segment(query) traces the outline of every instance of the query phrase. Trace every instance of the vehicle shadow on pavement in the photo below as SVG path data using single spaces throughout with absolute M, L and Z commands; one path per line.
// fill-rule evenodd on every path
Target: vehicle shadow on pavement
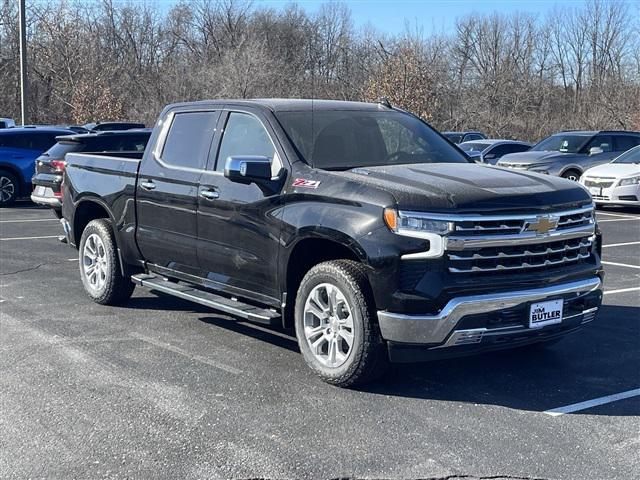
M 595 323 L 551 346 L 537 350 L 510 350 L 469 357 L 418 364 L 393 365 L 391 374 L 383 380 L 360 390 L 371 393 L 416 398 L 501 406 L 516 409 L 539 412 L 634 389 L 640 388 L 640 307 L 604 305 Z M 616 416 L 640 416 L 640 397 L 626 401 L 624 411 L 614 410 Z M 573 413 L 574 414 L 608 415 L 592 409 Z

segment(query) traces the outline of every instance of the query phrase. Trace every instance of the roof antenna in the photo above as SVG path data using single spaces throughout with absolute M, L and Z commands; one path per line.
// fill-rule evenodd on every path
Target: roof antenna
M 384 96 L 383 96 L 379 98 L 377 103 L 387 108 L 391 109 L 393 108 L 392 105 L 389 100 L 388 97 Z

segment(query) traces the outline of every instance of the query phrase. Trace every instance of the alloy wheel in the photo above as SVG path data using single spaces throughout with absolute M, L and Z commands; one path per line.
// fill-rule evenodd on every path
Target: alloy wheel
M 0 203 L 8 202 L 14 197 L 15 193 L 15 186 L 12 179 L 4 176 L 0 176 Z
M 106 282 L 109 268 L 105 246 L 101 238 L 96 234 L 91 234 L 86 240 L 84 245 L 82 257 L 83 272 L 90 288 L 97 291 L 101 290 Z
M 304 308 L 304 334 L 311 352 L 318 361 L 326 367 L 335 368 L 339 367 L 345 363 L 352 349 L 354 338 L 354 324 L 351 309 L 345 296 L 337 286 L 329 283 L 323 283 L 314 287 L 307 297 Z

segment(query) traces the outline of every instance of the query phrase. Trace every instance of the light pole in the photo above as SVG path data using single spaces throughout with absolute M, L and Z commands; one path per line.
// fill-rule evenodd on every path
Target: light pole
M 27 98 L 28 94 L 27 87 L 27 63 L 26 40 L 26 19 L 25 0 L 19 0 L 19 25 L 20 47 L 20 82 L 21 104 L 21 115 L 22 125 L 24 126 L 26 122 L 27 108 Z

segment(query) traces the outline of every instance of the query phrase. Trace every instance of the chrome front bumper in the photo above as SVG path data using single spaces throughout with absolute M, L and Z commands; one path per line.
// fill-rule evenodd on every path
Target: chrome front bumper
M 379 311 L 378 318 L 382 336 L 386 341 L 411 344 L 429 344 L 436 348 L 441 348 L 474 343 L 480 343 L 485 336 L 517 334 L 539 330 L 518 326 L 489 328 L 455 329 L 459 322 L 466 316 L 500 311 L 527 303 L 557 298 L 576 299 L 602 289 L 602 282 L 598 276 L 590 279 L 535 289 L 460 297 L 450 300 L 438 315 L 416 315 Z M 597 308 L 590 308 L 576 315 L 563 318 L 563 322 L 571 318 L 582 315 L 582 324 L 594 319 Z

